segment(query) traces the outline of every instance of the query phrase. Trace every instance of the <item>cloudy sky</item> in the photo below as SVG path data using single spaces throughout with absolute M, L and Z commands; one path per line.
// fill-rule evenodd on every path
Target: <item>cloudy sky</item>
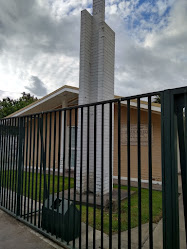
M 92 4 L 92 0 L 0 0 L 0 98 L 8 96 L 15 98 L 19 97 L 21 92 L 25 91 L 33 94 L 38 97 L 43 96 L 66 84 L 78 87 L 79 81 L 80 14 L 80 11 L 85 8 L 91 13 Z M 187 85 L 187 0 L 106 0 L 106 21 L 116 33 L 115 86 L 115 94 L 124 96 L 146 92 Z

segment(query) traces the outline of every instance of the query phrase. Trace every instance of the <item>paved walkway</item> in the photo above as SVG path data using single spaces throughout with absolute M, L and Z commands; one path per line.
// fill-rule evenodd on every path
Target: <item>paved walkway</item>
M 180 248 L 183 249 L 187 249 L 186 244 L 185 228 L 184 219 L 184 215 L 183 202 L 182 195 L 180 195 L 179 200 L 179 215 L 180 233 Z M 155 228 L 153 234 L 153 239 L 154 249 L 162 249 L 163 240 L 163 236 L 162 232 L 163 230 L 162 223 L 162 219 Z M 149 249 L 149 240 L 148 238 L 143 247 L 143 249 Z
M 0 209 L 0 249 L 56 249 L 60 249 L 61 247 L 47 239 L 38 233 L 35 232 L 25 225 L 9 215 Z

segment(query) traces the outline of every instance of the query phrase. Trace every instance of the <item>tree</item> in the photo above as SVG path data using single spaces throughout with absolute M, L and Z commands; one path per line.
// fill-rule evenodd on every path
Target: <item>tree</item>
M 18 99 L 10 99 L 9 97 L 5 98 L 2 100 L 0 100 L 0 118 L 3 118 L 11 114 L 32 103 L 37 100 L 37 98 L 33 96 L 30 95 L 30 93 L 27 93 L 23 92 L 21 97 Z
M 161 104 L 161 100 L 160 95 L 157 95 L 155 98 L 154 102 L 157 103 Z

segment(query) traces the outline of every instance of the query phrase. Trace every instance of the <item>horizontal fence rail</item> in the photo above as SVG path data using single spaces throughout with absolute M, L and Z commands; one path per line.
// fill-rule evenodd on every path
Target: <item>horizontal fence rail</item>
M 178 128 L 184 206 L 186 207 L 186 143 L 186 88 L 173 90 L 163 91 L 83 105 L 63 108 L 57 110 L 10 118 L 0 119 L 0 207 L 28 225 L 66 248 L 148 248 L 153 249 L 156 243 L 154 232 L 163 218 L 163 231 L 161 226 L 160 235 L 164 234 L 161 248 L 168 248 L 169 239 L 167 231 L 170 223 L 177 227 L 177 214 L 178 186 L 175 185 L 177 176 L 176 165 L 169 167 L 169 157 L 173 152 L 168 150 L 168 143 L 174 142 L 168 140 L 169 132 L 175 135 L 172 115 L 176 115 Z M 179 248 L 178 230 L 173 230 L 173 235 L 176 239 L 175 248 Z M 161 100 L 162 105 L 153 103 L 156 98 Z M 174 209 L 168 211 L 169 204 L 173 205 Z M 173 214 L 176 218 L 175 221 L 169 221 Z M 176 111 L 180 105 L 180 114 Z M 171 198 L 171 202 L 167 199 L 169 194 Z M 171 131 L 167 130 L 171 124 Z M 171 185 L 173 190 L 169 192 Z M 167 176 L 171 181 L 166 180 Z

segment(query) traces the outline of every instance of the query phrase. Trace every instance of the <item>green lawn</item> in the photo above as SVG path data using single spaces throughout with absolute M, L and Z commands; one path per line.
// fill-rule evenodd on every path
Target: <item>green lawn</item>
M 41 200 L 43 200 L 44 188 L 44 176 L 42 173 L 40 182 L 40 173 L 36 174 L 35 172 L 33 175 L 31 171 L 30 176 L 29 178 L 29 174 L 27 171 L 27 175 L 24 171 L 23 178 L 23 189 L 22 187 L 23 191 L 22 194 L 27 196 L 29 195 L 31 199 L 32 191 L 32 184 L 33 186 L 33 197 L 34 201 L 35 199 L 39 200 L 39 193 L 41 193 Z M 7 175 L 6 178 L 9 179 L 8 186 L 12 189 L 13 175 L 13 171 L 9 171 L 9 178 Z M 50 194 L 52 194 L 53 190 L 53 176 L 52 174 L 50 175 L 49 184 L 50 182 L 49 186 Z M 57 193 L 58 191 L 58 176 L 55 175 L 54 180 L 54 192 Z M 61 175 L 59 178 L 59 192 L 61 192 L 63 188 L 63 178 Z M 64 188 L 65 190 L 68 189 L 69 180 L 66 176 L 64 179 Z M 71 189 L 74 185 L 74 182 L 72 178 L 70 180 L 70 187 Z M 46 180 L 47 186 L 48 188 L 48 175 L 46 175 Z M 14 179 L 15 179 L 15 171 L 14 173 Z M 41 192 L 40 189 L 40 184 L 41 186 Z M 7 186 L 7 181 L 6 184 L 5 186 Z M 15 180 L 14 180 L 14 184 L 15 184 Z M 36 185 L 36 181 L 37 179 L 37 183 Z M 15 185 L 14 187 L 13 189 L 15 189 Z M 8 175 L 8 170 L 7 173 Z M 26 180 L 25 178 L 26 176 Z M 41 181 L 41 185 L 40 183 Z M 25 187 L 26 185 L 26 189 Z
M 29 193 L 31 199 L 32 189 L 32 180 L 33 182 L 33 199 L 39 200 L 40 177 L 39 173 L 37 179 L 37 184 L 36 183 L 36 172 L 34 175 L 30 174 L 30 180 L 29 179 L 29 174 L 24 172 L 23 179 L 23 195 L 28 196 Z M 153 190 L 152 194 L 153 198 L 153 222 L 156 223 L 161 219 L 162 215 L 162 192 Z M 131 197 L 131 228 L 138 227 L 138 189 L 132 186 L 130 190 L 135 192 Z M 142 205 L 141 203 L 142 211 L 142 216 L 141 220 L 143 225 L 149 221 L 149 191 L 146 189 L 142 189 L 141 191 Z M 127 199 L 121 202 L 121 231 L 126 231 L 128 228 L 128 201 Z M 115 234 L 118 230 L 118 211 L 112 212 L 112 230 Z M 104 210 L 104 233 L 109 234 L 109 210 Z M 96 229 L 101 231 L 101 210 L 97 208 L 96 211 Z M 89 207 L 89 225 L 93 227 L 93 213 L 94 211 L 93 207 Z M 86 212 L 87 210 L 85 205 L 82 205 L 82 221 L 86 224 Z M 44 176 L 42 173 L 41 178 L 41 200 L 43 200 L 44 188 Z M 54 192 L 57 193 L 58 189 L 58 178 L 56 175 L 54 178 Z M 59 191 L 61 192 L 63 188 L 63 178 L 64 177 L 60 176 L 59 181 Z M 53 190 L 53 177 L 54 176 L 50 175 L 50 195 Z M 64 186 L 64 190 L 68 189 L 69 179 L 65 176 Z M 74 179 L 70 178 L 70 188 L 74 187 Z M 13 171 L 10 170 L 8 180 L 11 173 L 11 183 L 13 178 Z M 127 190 L 127 186 L 123 186 L 120 188 Z M 48 186 L 48 175 L 46 175 L 47 184 Z M 114 185 L 114 188 L 117 188 L 117 185 Z M 26 186 L 25 183 L 25 175 L 26 177 Z M 36 192 L 36 185 L 37 185 L 37 193 Z M 29 181 L 31 182 L 29 186 Z M 79 208 L 79 205 L 76 206 Z M 9 185 L 10 181 L 9 179 Z
M 162 192 L 158 191 L 154 191 L 152 192 L 153 196 L 153 222 L 156 223 L 161 219 L 162 215 Z M 135 192 L 131 197 L 131 228 L 137 227 L 138 225 L 138 189 L 133 187 L 132 186 L 131 191 L 135 191 Z M 149 219 L 149 191 L 146 189 L 142 189 L 141 193 L 142 199 L 142 206 L 141 204 L 142 210 L 142 224 L 148 223 Z M 121 231 L 126 231 L 128 228 L 128 201 L 127 199 L 121 202 Z M 112 213 L 112 229 L 113 233 L 117 233 L 118 229 L 118 213 L 117 211 Z M 104 211 L 104 233 L 108 234 L 109 232 L 109 211 L 107 210 L 108 211 Z M 101 230 L 101 211 L 100 209 L 96 209 L 96 228 L 97 230 Z M 91 207 L 89 207 L 89 225 L 93 227 L 93 212 L 95 210 Z M 86 223 L 86 208 L 84 205 L 82 208 L 82 221 Z M 123 186 L 121 188 L 127 190 L 127 187 Z M 118 186 L 114 186 L 115 188 Z
M 58 177 L 56 174 L 54 177 L 54 193 L 60 192 L 63 190 L 63 178 L 61 175 L 59 178 L 59 190 L 58 187 Z M 53 177 L 54 176 L 50 175 L 49 186 L 49 191 L 51 195 L 53 192 Z M 41 182 L 41 200 L 43 199 L 44 189 L 44 176 L 42 173 Z M 39 196 L 40 180 L 40 174 L 38 174 L 37 181 L 37 200 L 39 200 Z M 68 179 L 70 178 L 65 177 L 64 180 L 64 190 L 67 190 L 68 188 L 69 181 Z M 26 186 L 26 196 L 28 196 L 29 177 L 29 173 L 27 173 Z M 34 198 L 35 200 L 36 188 L 36 173 L 34 173 L 34 178 L 33 176 L 34 184 Z M 30 176 L 30 196 L 31 198 L 32 184 L 32 173 Z M 70 182 L 70 187 L 71 189 L 74 185 L 73 180 L 71 177 Z M 46 175 L 46 181 L 48 187 L 48 175 Z M 23 188 L 25 192 L 25 181 L 24 183 L 24 188 Z M 25 172 L 24 174 L 24 181 L 25 179 Z M 25 195 L 24 193 L 23 191 L 23 195 Z

